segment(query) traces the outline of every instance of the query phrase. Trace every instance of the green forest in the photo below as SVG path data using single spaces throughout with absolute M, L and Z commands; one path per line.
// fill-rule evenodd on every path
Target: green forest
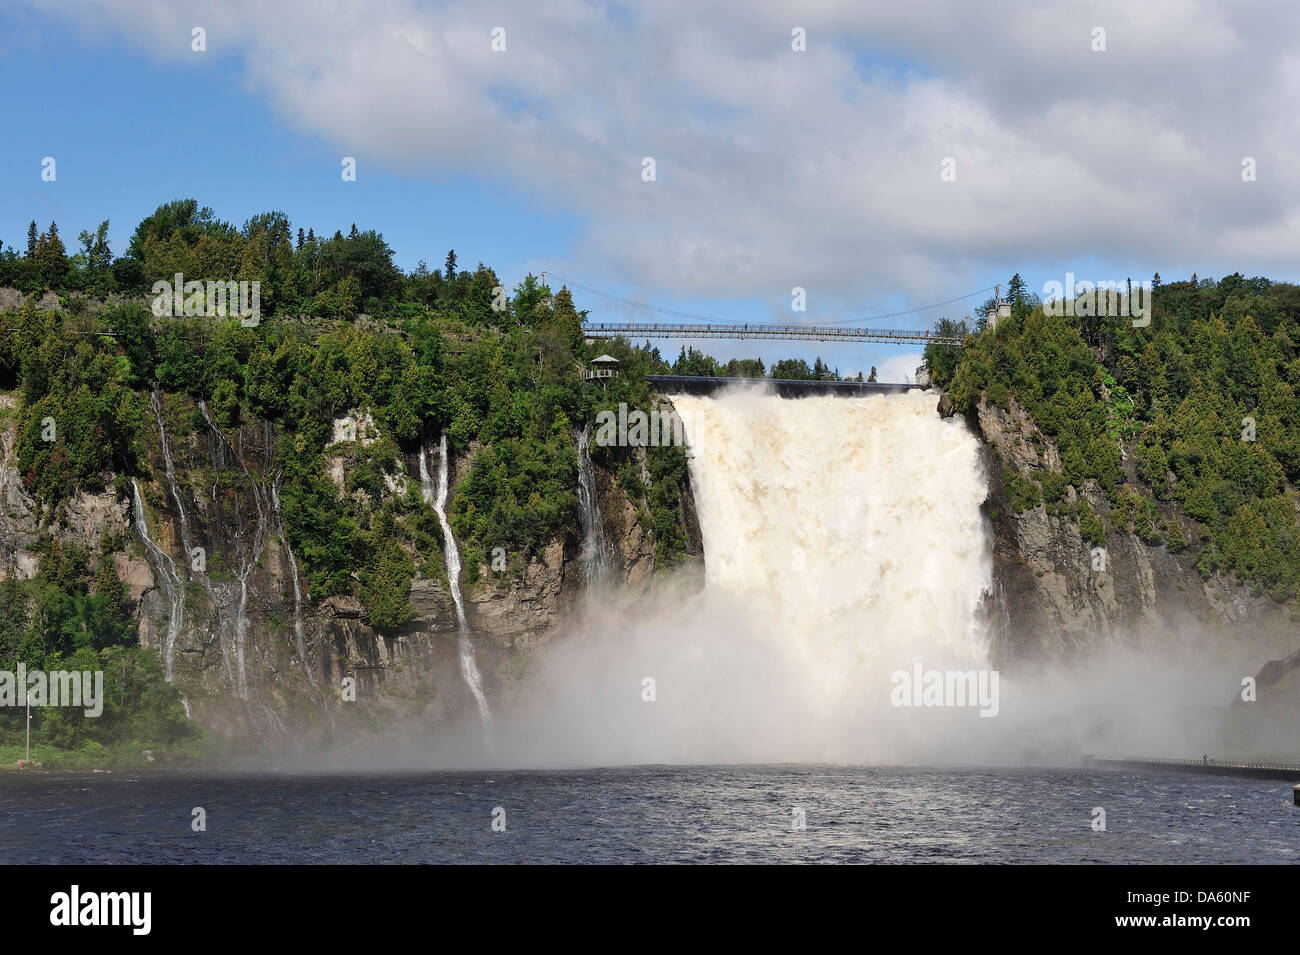
M 513 574 L 556 536 L 579 533 L 576 431 L 619 402 L 649 408 L 654 401 L 645 374 L 673 372 L 657 351 L 618 341 L 588 346 L 569 290 L 553 292 L 530 275 L 507 293 L 491 268 L 460 269 L 450 251 L 441 270 L 398 271 L 382 235 L 355 229 L 320 241 L 310 229 L 293 239 L 283 214 L 266 213 L 235 229 L 190 199 L 163 205 L 136 229 L 124 256 L 109 254 L 105 223 L 69 257 L 54 224 L 39 234 L 33 224 L 27 251 L 0 250 L 0 287 L 14 286 L 27 295 L 19 309 L 0 314 L 0 388 L 16 398 L 3 412 L 17 417 L 16 466 L 47 527 L 76 492 L 110 490 L 127 500 L 130 476 L 157 479 L 157 435 L 148 395 L 155 388 L 167 397 L 173 427 L 202 432 L 201 400 L 227 435 L 243 424 L 270 423 L 279 435 L 277 468 L 286 531 L 315 601 L 343 593 L 360 598 L 372 627 L 394 632 L 415 615 L 408 598 L 413 574 L 444 575 L 438 522 L 412 482 L 401 499 L 383 492 L 401 457 L 444 434 L 458 457 L 473 452 L 470 473 L 456 488 L 449 515 L 472 584 L 493 547 L 505 547 Z M 150 704 L 115 737 L 105 719 L 58 730 L 54 714 L 33 719 L 35 738 L 62 746 L 140 742 L 180 746 L 192 733 L 152 654 L 139 652 L 133 620 L 115 621 L 123 599 L 111 554 L 131 542 L 103 541 L 95 554 L 61 554 L 56 565 L 43 558 L 36 579 L 4 583 L 5 627 L 0 632 L 0 667 L 45 667 L 86 652 L 133 655 Z M 595 447 L 592 458 L 615 477 L 651 531 L 659 567 L 681 560 L 686 544 L 681 515 L 688 461 L 681 447 L 654 448 L 639 467 L 635 448 Z M 205 280 L 261 281 L 261 321 L 248 325 L 236 317 L 157 317 L 150 308 L 152 283 L 180 273 Z M 381 439 L 333 443 L 333 420 L 363 408 L 373 414 Z M 604 350 L 622 360 L 622 375 L 602 386 L 582 379 L 585 363 Z M 342 499 L 327 473 L 326 455 L 348 457 L 346 496 Z M 0 710 L 0 746 L 22 736 L 22 717 Z M 37 309 L 38 295 L 57 294 L 59 308 Z
M 1191 554 L 1203 576 L 1226 572 L 1279 602 L 1294 599 L 1300 582 L 1300 538 L 1295 487 L 1300 483 L 1300 286 L 1233 274 L 1218 281 L 1196 278 L 1167 284 L 1152 278 L 1153 300 L 1149 325 L 1135 328 L 1130 317 L 1050 317 L 1017 274 L 1010 282 L 1011 315 L 989 330 L 984 323 L 940 322 L 941 333 L 968 333 L 962 350 L 928 345 L 926 361 L 961 413 L 972 414 L 982 399 L 1004 408 L 1014 399 L 1060 447 L 1062 469 L 1014 479 L 1007 496 L 1017 511 L 1043 504 L 1052 514 L 1065 511 L 1066 488 L 1094 480 L 1112 507 L 1109 523 L 1080 500 L 1073 512 L 1084 538 L 1100 546 L 1115 531 L 1133 532 L 1149 545 Z
M 71 254 L 53 222 L 42 231 L 32 222 L 23 248 L 0 243 L 0 288 L 18 288 L 23 304 L 0 315 L 0 388 L 14 398 L 0 413 L 17 416 L 16 467 L 47 528 L 78 489 L 129 497 L 129 477 L 158 478 L 149 392 L 165 393 L 173 420 L 200 432 L 202 400 L 225 433 L 252 422 L 275 429 L 285 527 L 314 601 L 343 593 L 359 597 L 377 630 L 397 631 L 415 615 L 408 596 L 415 573 L 443 574 L 437 521 L 414 485 L 400 498 L 383 492 L 400 459 L 445 433 L 457 456 L 471 456 L 472 467 L 453 495 L 450 519 L 473 584 L 493 547 L 506 547 L 512 575 L 557 536 L 578 534 L 576 431 L 619 403 L 648 409 L 656 400 L 645 376 L 663 374 L 836 380 L 840 373 L 821 361 L 737 359 L 724 363 L 689 347 L 670 363 L 654 348 L 620 339 L 589 344 L 569 289 L 552 290 L 530 274 L 507 290 L 488 265 L 463 270 L 451 251 L 440 268 L 397 269 L 381 233 L 352 226 L 326 237 L 270 211 L 233 226 L 189 198 L 164 204 L 136 227 L 123 255 L 111 254 L 107 221 L 81 233 Z M 926 362 L 961 414 L 1016 401 L 1061 448 L 1062 468 L 1012 480 L 1006 491 L 1014 509 L 1044 506 L 1078 521 L 1082 537 L 1099 544 L 1124 529 L 1152 545 L 1190 554 L 1202 574 L 1229 573 L 1279 602 L 1294 598 L 1300 579 L 1295 489 L 1300 477 L 1300 287 L 1236 276 L 1155 284 L 1153 321 L 1138 329 L 1127 319 L 1050 317 L 1017 275 L 1010 284 L 1011 315 L 991 329 L 980 319 L 943 320 L 938 332 L 966 335 L 963 349 L 928 345 Z M 0 666 L 103 668 L 110 703 L 99 721 L 45 710 L 32 721 L 39 745 L 99 754 L 159 745 L 181 752 L 202 743 L 152 653 L 141 651 L 112 555 L 132 542 L 106 539 L 90 552 L 59 544 L 46 534 L 33 579 L 0 581 Z M 642 465 L 633 448 L 595 447 L 591 453 L 640 511 L 661 568 L 683 559 L 687 453 L 679 447 L 655 448 Z M 150 308 L 153 285 L 180 273 L 193 280 L 261 282 L 261 315 L 254 326 L 234 316 L 156 316 Z M 373 444 L 333 442 L 333 420 L 360 408 L 371 411 L 382 438 Z M 621 360 L 620 376 L 600 384 L 583 380 L 585 364 L 604 351 Z M 1108 516 L 1066 501 L 1088 479 L 1096 482 L 1111 503 Z M 0 709 L 0 749 L 7 760 L 23 736 L 23 715 Z M 342 499 L 327 473 L 326 456 L 347 456 L 347 495 Z M 59 307 L 38 309 L 38 298 L 53 292 Z

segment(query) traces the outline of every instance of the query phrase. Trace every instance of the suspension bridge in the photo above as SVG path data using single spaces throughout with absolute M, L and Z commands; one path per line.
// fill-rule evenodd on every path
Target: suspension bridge
M 869 328 L 853 328 L 819 325 L 750 323 L 746 324 L 683 323 L 588 323 L 584 325 L 585 337 L 595 339 L 622 336 L 630 340 L 651 339 L 752 339 L 862 342 L 923 345 L 933 343 L 943 345 L 962 346 L 962 337 L 941 335 L 928 331 Z
M 635 301 L 584 285 L 551 272 L 568 287 L 576 288 L 623 306 L 649 311 L 665 316 L 690 320 L 685 322 L 610 323 L 606 322 L 588 322 L 583 325 L 586 338 L 595 339 L 623 336 L 629 339 L 746 339 L 834 341 L 918 345 L 935 344 L 961 347 L 964 337 L 956 335 L 942 335 L 930 330 L 848 327 L 844 324 L 744 323 L 674 310 Z M 875 320 L 922 315 L 928 311 L 973 299 L 993 289 L 996 312 L 990 313 L 990 323 L 1007 307 L 1001 301 L 1000 284 L 940 302 L 888 314 L 873 316 Z M 542 272 L 542 283 L 546 286 L 548 272 Z

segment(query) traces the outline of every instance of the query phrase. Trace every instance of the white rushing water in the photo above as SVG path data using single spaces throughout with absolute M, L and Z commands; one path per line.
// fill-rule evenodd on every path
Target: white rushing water
M 155 415 L 159 433 L 160 444 L 165 464 L 165 473 L 170 491 L 178 512 L 185 561 L 189 560 L 192 553 L 190 526 L 175 474 L 175 470 L 164 418 L 160 394 L 156 387 L 150 394 L 150 402 Z
M 578 491 L 580 507 L 580 520 L 583 537 L 583 548 L 580 557 L 589 594 L 605 585 L 608 574 L 608 552 L 602 518 L 598 507 L 595 474 L 590 454 L 591 428 L 589 424 L 575 433 L 579 459 L 579 475 Z
M 187 514 L 176 475 L 168 436 L 160 391 L 155 387 L 150 394 L 150 401 L 158 427 L 160 446 L 164 457 L 166 477 L 171 495 L 176 506 L 180 523 L 183 550 L 182 567 L 188 576 L 193 576 L 191 532 Z M 211 586 L 205 573 L 198 577 L 216 605 Z M 187 699 L 182 692 L 181 701 L 187 717 L 191 717 L 191 710 Z M 171 665 L 174 661 L 174 651 L 167 672 L 167 678 L 170 682 L 174 676 Z M 182 594 L 180 612 L 183 618 L 184 589 L 183 585 L 180 589 Z M 173 571 L 177 570 L 173 562 Z M 171 642 L 174 647 L 174 635 Z
M 586 607 L 583 620 L 549 650 L 525 699 L 500 718 L 512 755 L 497 754 L 519 765 L 605 765 L 655 763 L 960 760 L 989 738 L 995 719 L 980 718 L 978 708 L 899 707 L 893 702 L 894 674 L 915 669 L 990 673 L 983 598 L 992 581 L 992 548 L 981 507 L 987 492 L 977 439 L 962 419 L 938 416 L 933 392 L 783 399 L 757 391 L 728 391 L 712 397 L 676 396 L 689 444 L 691 482 L 704 544 L 704 589 L 693 574 L 661 574 L 645 595 L 612 593 Z
M 987 493 L 976 437 L 957 419 L 940 419 L 932 392 L 913 391 L 856 398 L 819 396 L 786 400 L 747 391 L 710 398 L 682 395 L 673 400 L 685 424 L 691 452 L 690 470 L 704 542 L 707 590 L 738 597 L 760 610 L 772 633 L 796 646 L 832 691 L 858 679 L 863 667 L 879 661 L 893 671 L 921 659 L 940 667 L 987 665 L 987 643 L 978 608 L 991 583 L 991 554 L 979 507 Z
M 425 501 L 434 507 L 443 532 L 445 565 L 458 623 L 458 640 L 461 672 L 475 698 L 483 723 L 489 726 L 491 715 L 482 684 L 469 634 L 460 585 L 461 559 L 445 511 L 449 487 L 449 476 L 447 439 L 445 433 L 440 437 L 439 452 L 439 477 L 435 495 L 427 464 L 427 449 L 422 446 L 419 457 L 419 465 L 422 494 Z
M 133 517 L 136 530 L 152 559 L 157 579 L 167 597 L 169 608 L 168 624 L 164 645 L 164 671 L 167 682 L 174 682 L 174 671 L 175 641 L 183 626 L 185 589 L 172 558 L 153 541 L 149 534 L 142 500 L 137 480 L 132 477 L 133 501 Z
M 299 579 L 299 570 L 295 555 L 289 542 L 287 530 L 284 526 L 278 483 L 272 482 L 270 490 L 273 509 L 280 531 L 280 538 L 290 565 L 290 574 L 294 598 L 294 624 L 295 646 L 309 682 L 317 694 L 323 698 L 323 694 L 312 668 L 307 652 L 302 609 L 302 597 Z
M 211 432 L 213 441 L 213 461 L 215 478 L 212 493 L 213 504 L 221 507 L 217 491 L 221 469 L 227 465 L 227 459 L 233 459 L 244 473 L 256 513 L 251 536 L 248 532 L 237 498 L 233 508 L 236 563 L 234 575 L 238 583 L 238 598 L 235 603 L 233 651 L 235 688 L 240 699 L 247 701 L 249 697 L 246 656 L 248 625 L 247 611 L 249 592 L 249 579 L 269 539 L 268 506 L 263 504 L 262 489 L 240 454 L 221 431 L 204 401 L 200 400 L 198 405 Z M 223 642 L 223 656 L 229 669 L 229 650 Z

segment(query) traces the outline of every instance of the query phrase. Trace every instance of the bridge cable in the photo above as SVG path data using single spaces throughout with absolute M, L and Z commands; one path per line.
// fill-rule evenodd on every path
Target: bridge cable
M 675 310 L 627 299 L 574 281 L 560 274 L 548 269 L 546 274 L 559 278 L 566 286 L 579 289 L 617 303 L 666 315 L 697 320 L 716 325 L 741 326 L 754 323 L 741 320 L 720 318 Z M 944 301 L 896 312 L 857 318 L 841 319 L 824 321 L 818 324 L 829 326 L 849 325 L 855 322 L 868 322 L 914 314 L 930 309 L 969 299 L 977 295 L 993 290 L 997 286 L 989 286 Z

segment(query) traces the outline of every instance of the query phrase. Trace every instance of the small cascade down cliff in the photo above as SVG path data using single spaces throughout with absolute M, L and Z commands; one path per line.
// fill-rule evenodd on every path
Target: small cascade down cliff
M 578 489 L 582 535 L 582 552 L 580 556 L 589 592 L 599 590 L 607 584 L 609 572 L 609 557 L 602 516 L 597 503 L 597 490 L 595 474 L 590 452 L 591 428 L 589 424 L 575 433 L 579 457 Z
M 167 612 L 167 623 L 162 650 L 164 673 L 168 682 L 173 682 L 175 677 L 175 643 L 184 623 L 184 586 L 173 560 L 150 536 L 145 514 L 145 509 L 140 493 L 138 481 L 132 477 L 132 514 L 135 530 L 150 556 L 156 574 L 155 578 L 161 586 L 166 596 Z
M 434 507 L 442 530 L 444 547 L 444 557 L 449 587 L 456 612 L 458 645 L 461 671 L 466 683 L 473 695 L 484 724 L 490 724 L 491 716 L 470 637 L 460 585 L 461 567 L 460 555 L 446 513 L 448 490 L 448 447 L 446 435 L 440 437 L 438 452 L 439 460 L 439 475 L 436 491 L 432 488 L 427 465 L 427 448 L 421 447 L 419 462 L 422 493 L 425 501 Z

